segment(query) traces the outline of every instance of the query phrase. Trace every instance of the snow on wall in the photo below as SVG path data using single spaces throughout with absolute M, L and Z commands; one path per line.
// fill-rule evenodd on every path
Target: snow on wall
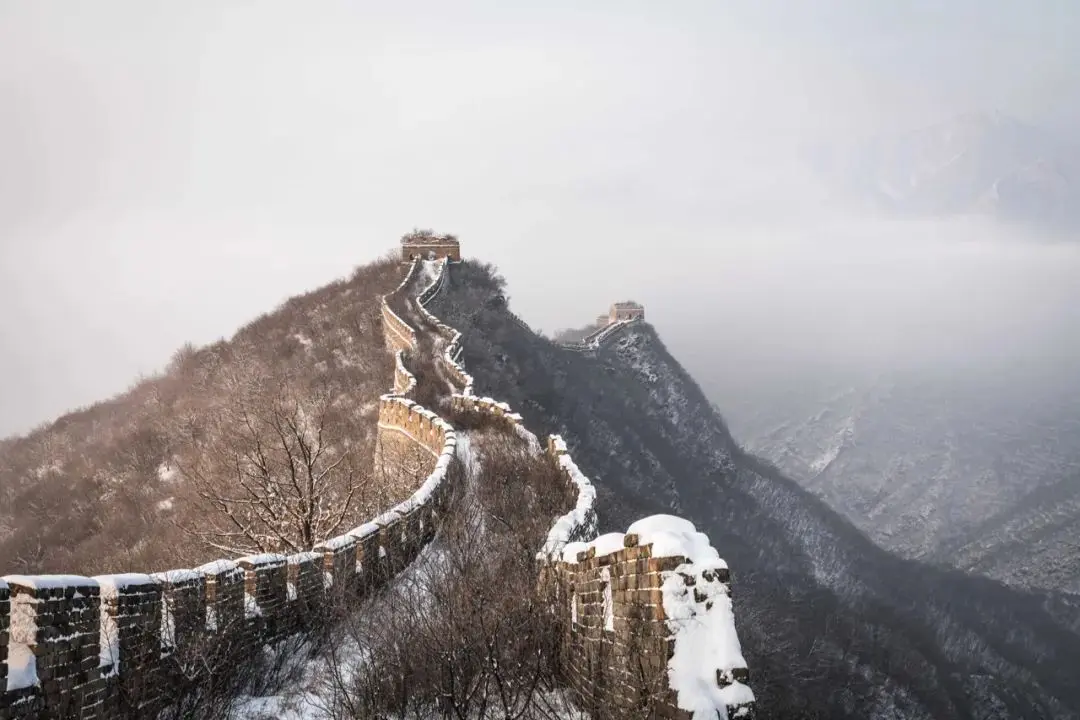
M 611 340 L 622 330 L 642 320 L 639 316 L 626 320 L 621 320 L 593 331 L 579 342 L 561 344 L 561 347 L 579 352 L 588 353 L 594 352 L 599 349 L 606 343 Z
M 558 604 L 570 631 L 563 664 L 571 684 L 584 699 L 623 709 L 624 698 L 609 690 L 623 674 L 639 672 L 641 657 L 659 657 L 667 660 L 643 687 L 652 709 L 662 717 L 724 718 L 749 716 L 754 702 L 732 612 L 728 568 L 704 534 L 697 532 L 691 522 L 665 514 L 637 520 L 625 533 L 608 533 L 588 542 L 568 542 L 551 566 L 558 596 L 570 599 Z
M 36 659 L 33 652 L 37 634 L 36 614 L 32 606 L 35 602 L 34 598 L 28 594 L 18 594 L 6 609 L 4 627 L 9 637 L 9 645 L 6 649 L 5 656 L 6 682 L 4 686 L 7 691 L 13 691 L 37 685 Z M 8 585 L 4 582 L 3 589 L 8 590 Z
M 394 393 L 400 395 L 408 395 L 416 387 L 416 378 L 404 365 L 402 350 L 394 352 L 395 358 Z
M 590 540 L 596 537 L 598 522 L 595 506 L 596 492 L 590 481 L 580 470 L 569 454 L 565 441 L 559 435 L 549 437 L 548 453 L 563 474 L 576 496 L 575 505 L 569 512 L 556 519 L 549 531 L 546 541 L 537 556 L 542 559 L 555 559 L 561 556 L 562 551 L 569 543 L 585 540 Z
M 473 378 L 465 370 L 460 361 L 462 333 L 444 323 L 427 309 L 427 305 L 445 285 L 449 264 L 448 260 L 441 261 L 427 261 L 426 266 L 434 275 L 433 281 L 418 295 L 417 304 L 419 311 L 426 321 L 433 327 L 442 341 L 443 350 L 439 358 L 444 369 L 454 380 L 462 395 L 470 397 L 473 393 Z
M 554 522 L 537 558 L 545 561 L 559 584 L 567 585 L 580 558 L 597 572 L 588 588 L 601 604 L 597 611 L 583 616 L 576 602 L 556 604 L 569 613 L 570 648 L 583 647 L 598 634 L 584 629 L 579 620 L 584 617 L 602 621 L 599 637 L 623 635 L 631 642 L 648 644 L 648 638 L 661 637 L 665 645 L 656 651 L 671 655 L 667 665 L 651 676 L 653 702 L 671 717 L 741 717 L 750 715 L 754 700 L 734 624 L 726 564 L 691 522 L 670 516 L 656 516 L 637 521 L 627 534 L 613 533 L 598 537 L 594 486 L 575 464 L 562 437 L 549 437 L 547 454 L 559 468 L 576 500 L 573 508 Z M 483 412 L 507 422 L 513 430 L 537 441 L 510 406 L 490 398 L 477 398 L 471 393 L 472 381 L 459 362 L 461 333 L 441 322 L 424 307 L 443 288 L 448 264 L 439 262 L 432 281 L 419 295 L 419 311 L 447 342 L 444 365 L 468 378 L 466 390 L 451 397 L 451 409 L 457 413 Z M 641 318 L 635 318 L 610 324 L 587 337 L 581 349 L 594 351 Z M 585 662 L 589 674 L 612 672 L 621 683 L 626 655 L 612 654 L 606 663 Z M 579 694 L 587 698 L 589 688 L 608 687 L 596 677 L 582 678 L 579 672 Z M 642 626 L 650 622 L 663 622 L 666 633 L 658 633 Z M 575 677 L 573 663 L 564 668 L 570 678 Z M 641 559 L 647 559 L 646 572 L 638 572 Z M 606 703 L 618 707 L 618 699 L 608 697 Z M 636 706 L 623 708 L 628 712 L 639 710 Z
M 541 444 L 506 403 L 473 395 L 473 379 L 460 363 L 462 334 L 430 313 L 425 306 L 445 287 L 449 261 L 413 261 L 398 289 L 380 298 L 385 342 L 395 357 L 394 390 L 380 400 L 379 429 L 432 454 L 434 467 L 411 497 L 379 516 L 304 553 L 286 557 L 272 554 L 212 562 L 191 570 L 172 570 L 152 575 L 118 575 L 94 579 L 77 576 L 11 576 L 0 580 L 0 665 L 0 717 L 17 703 L 31 703 L 36 710 L 72 703 L 99 714 L 110 696 L 102 684 L 133 680 L 146 696 L 138 699 L 146 708 L 155 708 L 154 683 L 139 683 L 140 672 L 152 678 L 162 657 L 206 634 L 233 634 L 257 646 L 303 629 L 303 614 L 337 592 L 359 597 L 399 573 L 433 537 L 449 494 L 447 478 L 456 447 L 455 431 L 443 418 L 407 399 L 417 380 L 404 364 L 403 352 L 418 349 L 417 331 L 391 309 L 388 297 L 407 291 L 420 271 L 432 280 L 418 295 L 417 309 L 436 334 L 441 366 L 457 385 L 449 403 L 455 412 L 482 412 L 501 419 L 539 455 Z M 672 717 L 723 717 L 747 713 L 753 700 L 732 617 L 726 565 L 693 526 L 676 518 L 642 520 L 629 533 L 598 536 L 594 487 L 574 463 L 562 438 L 551 436 L 546 449 L 575 499 L 574 507 L 554 522 L 538 557 L 567 601 L 559 600 L 570 630 L 564 642 L 564 673 L 583 697 L 604 684 L 596 674 L 619 670 L 618 659 L 637 655 L 615 654 L 586 673 L 578 661 L 587 644 L 620 637 L 639 650 L 655 652 L 668 659 L 638 690 L 653 692 Z M 588 339 L 593 350 L 632 321 L 615 323 Z M 37 677 L 43 658 L 53 679 L 71 676 L 71 682 L 42 684 Z M 90 659 L 99 672 L 88 681 L 80 668 Z M 649 622 L 665 622 L 664 634 L 641 626 Z M 596 612 L 584 612 L 593 599 L 601 604 Z M 601 624 L 592 632 L 585 629 L 593 620 Z M 665 645 L 649 646 L 658 636 Z
M 116 717 L 114 684 L 122 681 L 141 690 L 139 702 L 152 709 L 157 701 L 153 683 L 139 683 L 139 677 L 154 677 L 162 657 L 206 634 L 232 634 L 255 647 L 303 628 L 303 613 L 328 601 L 327 586 L 359 596 L 385 582 L 418 554 L 437 528 L 437 513 L 448 493 L 446 479 L 456 445 L 454 430 L 441 417 L 403 397 L 415 387 L 415 379 L 405 366 L 400 351 L 416 348 L 416 331 L 392 311 L 385 295 L 381 300 L 386 344 L 396 355 L 394 389 L 381 402 L 380 423 L 434 455 L 434 467 L 412 496 L 380 516 L 338 538 L 331 538 L 311 552 L 289 556 L 266 554 L 231 560 L 217 560 L 194 569 L 176 569 L 150 575 L 130 574 L 89 578 L 71 575 L 7 576 L 0 584 L 0 718 L 17 705 L 31 714 L 10 715 L 25 718 L 61 705 Z M 407 290 L 420 266 L 415 261 L 395 293 Z M 46 666 L 51 679 L 71 681 L 43 683 L 37 673 Z M 86 681 L 88 663 L 97 670 Z

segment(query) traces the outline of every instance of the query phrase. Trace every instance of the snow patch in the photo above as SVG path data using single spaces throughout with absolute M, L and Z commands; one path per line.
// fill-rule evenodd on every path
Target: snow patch
M 605 567 L 601 572 L 600 578 L 603 585 L 603 608 L 604 630 L 614 631 L 614 620 L 613 591 L 611 585 L 611 577 L 609 568 Z
M 195 570 L 205 575 L 218 575 L 226 573 L 236 574 L 235 573 L 243 572 L 235 561 L 220 559 L 197 567 Z
M 692 563 L 701 565 L 712 564 L 719 568 L 727 569 L 727 565 L 712 546 L 707 535 L 697 531 L 692 522 L 674 516 L 661 514 L 648 517 L 637 521 L 628 528 L 628 534 L 637 534 L 639 545 L 651 544 L 653 557 L 667 557 L 680 556 L 685 557 Z
M 250 619 L 262 616 L 262 610 L 253 594 L 245 592 L 244 600 L 245 616 L 246 619 Z
M 163 572 L 157 572 L 150 575 L 156 581 L 170 585 L 174 585 L 178 583 L 185 583 L 202 578 L 203 574 L 197 570 L 167 570 Z
M 623 533 L 614 532 L 602 535 L 593 540 L 589 545 L 595 548 L 596 556 L 605 556 L 623 549 L 625 537 Z
M 39 684 L 36 665 L 36 657 L 33 652 L 33 648 L 36 643 L 37 632 L 36 611 L 37 600 L 24 593 L 12 596 L 10 607 L 9 643 L 7 663 L 8 667 L 7 690 L 11 691 L 35 686 Z
M 596 492 L 590 481 L 578 468 L 569 454 L 565 454 L 566 445 L 560 436 L 551 436 L 551 440 L 556 450 L 559 466 L 577 489 L 577 500 L 573 509 L 556 520 L 549 532 L 543 547 L 536 557 L 540 559 L 553 558 L 563 552 L 565 546 L 572 541 L 593 536 L 596 532 L 596 521 L 595 506 Z M 576 562 L 576 551 L 574 555 Z
M 178 473 L 178 469 L 167 462 L 162 462 L 157 469 L 157 476 L 162 483 L 172 483 L 177 477 Z
M 162 596 L 161 619 L 159 629 L 159 635 L 161 643 L 162 656 L 169 654 L 176 645 L 175 628 L 175 621 L 172 600 L 166 596 Z
M 36 575 L 32 576 L 20 575 L 9 575 L 2 578 L 10 585 L 16 585 L 34 589 L 61 589 L 71 587 L 97 587 L 98 583 L 92 578 L 74 575 Z
M 242 557 L 237 560 L 237 564 L 248 564 L 260 568 L 277 568 L 286 565 L 287 561 L 287 557 L 283 555 L 274 553 L 263 553 L 261 554 L 252 555 Z

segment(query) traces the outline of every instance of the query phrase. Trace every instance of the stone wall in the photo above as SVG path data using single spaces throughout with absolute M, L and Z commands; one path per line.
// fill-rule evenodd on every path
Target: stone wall
M 404 364 L 402 351 L 399 350 L 394 352 L 395 358 L 395 369 L 393 389 L 394 394 L 406 396 L 415 388 L 416 380 L 412 373 L 408 371 Z
M 154 717 L 160 709 L 164 690 L 186 652 L 208 642 L 228 644 L 239 658 L 266 643 L 305 629 L 341 601 L 355 601 L 389 581 L 413 560 L 434 535 L 453 491 L 446 479 L 457 446 L 454 431 L 443 419 L 404 397 L 416 384 L 400 353 L 417 349 L 417 332 L 393 312 L 385 296 L 381 299 L 385 343 L 396 356 L 394 392 L 381 398 L 378 436 L 386 458 L 420 454 L 435 464 L 413 496 L 369 522 L 297 555 L 259 555 L 151 575 L 6 577 L 0 585 L 0 720 L 37 717 Z M 701 560 L 701 539 L 692 554 L 661 531 L 652 540 L 637 532 L 596 537 L 595 490 L 573 461 L 564 441 L 552 436 L 545 453 L 559 469 L 575 506 L 555 520 L 538 557 L 542 584 L 555 596 L 563 631 L 559 662 L 562 675 L 594 718 L 634 717 L 642 708 L 654 708 L 659 717 L 704 718 L 750 715 L 753 701 L 734 629 L 727 568 L 699 533 L 711 555 Z M 545 451 L 507 404 L 472 395 L 473 379 L 460 364 L 461 333 L 438 320 L 424 307 L 445 284 L 448 262 L 442 262 L 435 280 L 420 295 L 419 309 L 438 337 L 440 367 L 460 389 L 448 401 L 455 412 L 489 414 L 526 440 L 535 453 Z M 406 291 L 420 264 L 415 260 L 395 294 Z M 709 682 L 684 670 L 688 664 L 705 673 Z M 646 530 L 656 518 L 639 521 Z
M 436 239 L 428 241 L 402 241 L 402 260 L 407 262 L 417 259 L 427 259 L 431 254 L 436 258 L 447 258 L 455 262 L 461 260 L 459 243 L 451 241 L 440 241 Z
M 664 682 L 670 642 L 662 620 L 661 571 L 674 569 L 680 562 L 678 558 L 652 558 L 650 548 L 633 545 L 617 552 L 597 557 L 594 549 L 579 552 L 575 563 L 557 563 L 552 569 L 557 589 L 557 605 L 563 631 L 560 662 L 567 680 L 581 700 L 581 708 L 600 718 L 636 717 L 641 709 L 655 710 L 658 717 L 687 717 L 678 712 L 673 690 Z
M 546 455 L 558 468 L 575 506 L 555 520 L 539 553 L 541 584 L 554 599 L 563 632 L 558 665 L 563 678 L 578 697 L 579 707 L 595 718 L 618 720 L 637 717 L 706 718 L 751 718 L 755 702 L 735 629 L 727 565 L 688 521 L 662 516 L 640 519 L 627 534 L 598 535 L 594 487 L 578 468 L 562 438 L 553 435 L 547 440 Z M 458 363 L 456 353 L 449 349 L 443 356 L 447 371 L 466 377 L 468 390 L 450 397 L 454 413 L 491 415 L 541 450 L 537 440 L 507 403 L 471 395 L 472 379 Z M 444 285 L 447 266 L 444 262 L 437 279 L 421 294 L 420 310 L 452 348 L 459 347 L 461 334 L 429 313 L 424 306 Z M 593 350 L 641 318 L 636 317 L 603 327 L 589 339 Z M 660 544 L 648 541 L 652 535 Z
M 418 261 L 413 261 L 403 280 L 395 290 L 388 294 L 380 297 L 380 302 L 383 325 L 384 340 L 388 350 L 393 353 L 411 350 L 417 346 L 417 342 L 415 330 L 392 310 L 388 301 L 389 296 L 405 292 L 417 271 L 419 265 Z
M 393 393 L 380 399 L 379 435 L 392 436 L 401 453 L 407 449 L 426 458 L 426 478 L 407 500 L 359 527 L 314 547 L 313 551 L 289 555 L 270 554 L 215 561 L 202 566 L 147 575 L 75 576 L 9 576 L 0 580 L 0 719 L 154 717 L 160 711 L 171 677 L 187 653 L 210 644 L 229 647 L 238 662 L 263 645 L 307 629 L 342 602 L 354 602 L 385 583 L 411 562 L 433 537 L 453 490 L 446 481 L 457 444 L 453 429 L 433 413 L 403 397 L 415 384 L 398 351 L 415 348 L 415 331 L 393 313 L 383 297 L 384 341 L 398 356 Z M 416 270 L 415 263 L 397 291 L 404 291 Z
M 453 430 L 420 407 L 393 401 L 386 419 L 396 423 L 435 460 L 435 467 L 412 497 L 372 521 L 317 546 L 314 551 L 289 556 L 272 554 L 217 561 L 192 570 L 175 570 L 153 575 L 87 576 L 9 576 L 0 581 L 0 659 L 0 689 L 0 720 L 36 717 L 110 718 L 115 717 L 152 717 L 159 709 L 160 691 L 175 668 L 170 659 L 174 653 L 209 642 L 225 641 L 253 649 L 310 627 L 321 612 L 329 612 L 343 596 L 354 601 L 383 584 L 414 559 L 433 534 L 449 499 L 450 485 L 444 481 L 456 448 Z
M 749 675 L 739 647 L 730 608 L 729 576 L 726 567 L 696 567 L 693 560 L 670 549 L 658 550 L 635 532 L 602 537 L 589 544 L 573 543 L 564 548 L 561 558 L 546 567 L 563 633 L 559 662 L 567 682 L 579 697 L 580 707 L 596 718 L 662 717 L 667 718 L 722 717 L 751 718 L 754 699 L 748 685 Z M 702 645 L 713 645 L 714 652 L 699 653 Z M 689 662 L 680 662 L 680 653 L 687 654 Z

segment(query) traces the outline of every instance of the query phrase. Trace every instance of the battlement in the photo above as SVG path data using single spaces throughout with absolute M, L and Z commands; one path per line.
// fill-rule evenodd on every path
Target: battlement
M 416 383 L 404 364 L 400 351 L 416 348 L 415 330 L 392 312 L 383 297 L 385 343 L 396 354 L 394 392 L 380 399 L 379 438 L 390 437 L 399 456 L 409 453 L 427 458 L 426 479 L 408 499 L 363 525 L 317 545 L 312 551 L 288 555 L 267 554 L 212 562 L 193 569 L 179 569 L 158 573 L 90 577 L 55 575 L 0 578 L 0 720 L 48 717 L 106 718 L 154 716 L 169 700 L 166 688 L 183 673 L 184 653 L 209 646 L 227 647 L 238 660 L 264 645 L 308 628 L 342 603 L 353 603 L 390 581 L 432 539 L 449 500 L 450 486 L 445 481 L 456 450 L 455 432 L 436 414 L 403 397 Z M 404 290 L 416 271 L 413 267 L 395 292 Z
M 627 717 L 644 706 L 660 717 L 680 718 L 711 717 L 722 707 L 729 717 L 744 717 L 751 712 L 754 697 L 748 686 L 749 675 L 734 626 L 728 567 L 704 537 L 689 521 L 658 514 L 633 523 L 625 533 L 609 533 L 587 543 L 568 543 L 554 562 L 547 577 L 556 585 L 557 608 L 565 630 L 561 661 L 571 685 L 595 717 Z
M 417 381 L 405 364 L 406 354 L 418 351 L 418 330 L 394 312 L 387 298 L 408 291 L 422 260 L 415 254 L 403 282 L 381 302 L 385 344 L 395 356 L 394 391 L 380 399 L 376 455 L 389 467 L 401 467 L 411 456 L 423 457 L 427 477 L 410 498 L 361 526 L 295 555 L 263 554 L 148 575 L 78 576 L 10 576 L 0 580 L 0 720 L 42 717 L 152 717 L 169 702 L 165 689 L 183 674 L 185 653 L 212 643 L 228 645 L 238 660 L 265 644 L 305 630 L 343 601 L 352 603 L 392 580 L 432 539 L 447 509 L 452 488 L 446 480 L 458 446 L 453 428 L 437 414 L 406 397 Z M 572 459 L 563 439 L 552 435 L 544 447 L 506 403 L 473 395 L 473 379 L 460 364 L 461 333 L 438 319 L 424 307 L 444 287 L 450 260 L 458 258 L 447 250 L 434 280 L 418 294 L 416 308 L 435 336 L 436 361 L 456 388 L 447 402 L 454 413 L 488 415 L 522 438 L 534 454 L 544 453 L 558 469 L 575 506 L 554 521 L 539 553 L 541 584 L 552 592 L 563 631 L 558 667 L 593 718 L 620 718 L 645 706 L 657 716 L 681 718 L 745 717 L 751 712 L 753 700 L 732 617 L 727 566 L 691 523 L 662 515 L 638 521 L 624 534 L 597 536 L 596 491 Z M 643 317 L 643 307 L 617 302 L 607 334 Z M 432 234 L 413 235 L 409 248 L 435 247 Z
M 546 456 L 558 467 L 575 506 L 554 521 L 538 557 L 542 562 L 540 582 L 549 588 L 564 630 L 559 660 L 561 672 L 579 699 L 581 709 L 598 719 L 629 717 L 647 707 L 653 716 L 684 719 L 721 717 L 748 718 L 753 714 L 754 698 L 734 623 L 728 567 L 706 538 L 688 521 L 670 516 L 652 516 L 635 522 L 626 532 L 597 537 L 596 490 L 574 462 L 562 437 L 550 436 L 546 445 Z M 537 452 L 541 444 L 508 404 L 489 398 L 477 398 L 469 390 L 451 397 L 451 407 L 456 413 L 488 413 L 524 437 Z M 644 319 L 644 308 L 635 302 L 615 303 L 609 315 L 611 322 L 589 337 L 595 347 L 622 328 Z M 421 294 L 420 311 L 456 349 L 462 334 L 439 321 L 423 307 L 444 286 L 447 263 L 442 264 L 437 278 Z M 456 354 L 448 349 L 441 359 L 447 370 L 473 380 L 456 361 Z
M 453 261 L 460 261 L 460 243 L 455 236 L 447 234 L 439 235 L 429 230 L 415 230 L 402 237 L 401 241 L 403 262 L 408 262 L 418 259 L 430 259 L 447 258 Z

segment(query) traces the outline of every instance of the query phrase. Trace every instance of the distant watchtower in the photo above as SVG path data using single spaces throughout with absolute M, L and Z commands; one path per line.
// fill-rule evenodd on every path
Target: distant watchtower
M 643 305 L 632 301 L 626 301 L 624 302 L 616 302 L 611 306 L 608 319 L 609 324 L 627 320 L 638 319 L 643 319 L 645 314 Z
M 451 234 L 438 235 L 430 230 L 416 230 L 403 236 L 401 240 L 403 262 L 409 262 L 416 258 L 423 259 L 448 258 L 453 261 L 460 261 L 460 244 L 457 238 Z

